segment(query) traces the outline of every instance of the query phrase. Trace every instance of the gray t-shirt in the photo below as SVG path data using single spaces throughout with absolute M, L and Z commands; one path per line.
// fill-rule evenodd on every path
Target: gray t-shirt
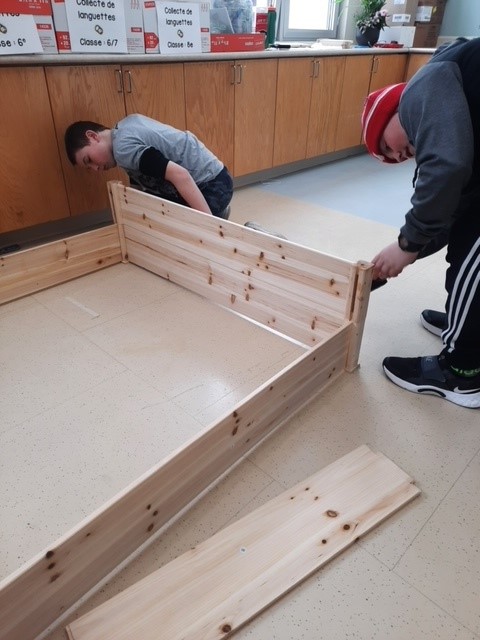
M 217 176 L 222 170 L 224 165 L 195 135 L 188 131 L 181 131 L 140 114 L 133 114 L 119 121 L 112 129 L 112 137 L 113 155 L 117 164 L 126 171 L 133 182 L 148 190 L 160 193 L 176 192 L 173 185 L 164 180 L 143 174 L 139 169 L 141 157 L 147 149 L 152 148 L 156 149 L 167 159 L 174 162 L 188 170 L 197 185 L 208 182 Z

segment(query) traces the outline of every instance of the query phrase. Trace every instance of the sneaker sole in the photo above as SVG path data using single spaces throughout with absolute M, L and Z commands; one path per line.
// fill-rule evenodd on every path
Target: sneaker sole
M 423 315 L 420 316 L 422 326 L 428 331 L 433 334 L 437 336 L 441 337 L 443 331 L 444 330 L 432 324 L 431 324 L 424 319 Z
M 463 394 L 452 391 L 437 388 L 431 385 L 422 385 L 418 386 L 399 378 L 392 373 L 383 365 L 383 369 L 387 377 L 398 386 L 404 389 L 415 393 L 439 396 L 440 397 L 462 407 L 475 409 L 480 407 L 480 391 L 469 394 Z

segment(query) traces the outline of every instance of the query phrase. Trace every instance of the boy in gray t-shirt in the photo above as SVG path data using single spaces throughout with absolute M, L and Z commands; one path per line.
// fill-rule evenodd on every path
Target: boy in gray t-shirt
M 72 164 L 96 171 L 103 171 L 119 166 L 127 172 L 132 185 L 149 193 L 218 217 L 228 219 L 233 191 L 233 180 L 226 167 L 195 135 L 188 131 L 182 131 L 142 115 L 134 114 L 122 119 L 111 129 L 95 122 L 81 121 L 70 124 L 65 133 L 65 145 L 67 154 Z

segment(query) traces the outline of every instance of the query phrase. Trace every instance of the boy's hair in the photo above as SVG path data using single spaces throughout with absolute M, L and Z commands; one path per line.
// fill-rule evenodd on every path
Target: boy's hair
M 66 130 L 64 136 L 65 149 L 68 157 L 72 165 L 76 164 L 75 156 L 77 152 L 89 144 L 89 141 L 85 133 L 90 130 L 98 133 L 108 129 L 104 125 L 90 121 L 78 121 L 71 124 Z

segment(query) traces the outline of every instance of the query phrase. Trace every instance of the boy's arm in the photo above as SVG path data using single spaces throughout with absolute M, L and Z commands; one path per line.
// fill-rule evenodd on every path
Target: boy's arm
M 180 195 L 189 205 L 192 208 L 202 212 L 212 214 L 209 206 L 202 193 L 196 184 L 191 175 L 186 169 L 171 161 L 169 161 L 166 168 L 165 175 L 166 180 L 173 184 Z
M 181 166 L 165 157 L 161 152 L 154 148 L 150 147 L 144 151 L 140 159 L 139 166 L 140 171 L 146 175 L 170 182 L 176 189 L 179 194 L 188 204 L 192 208 L 207 213 L 212 214 L 207 202 L 189 172 Z

